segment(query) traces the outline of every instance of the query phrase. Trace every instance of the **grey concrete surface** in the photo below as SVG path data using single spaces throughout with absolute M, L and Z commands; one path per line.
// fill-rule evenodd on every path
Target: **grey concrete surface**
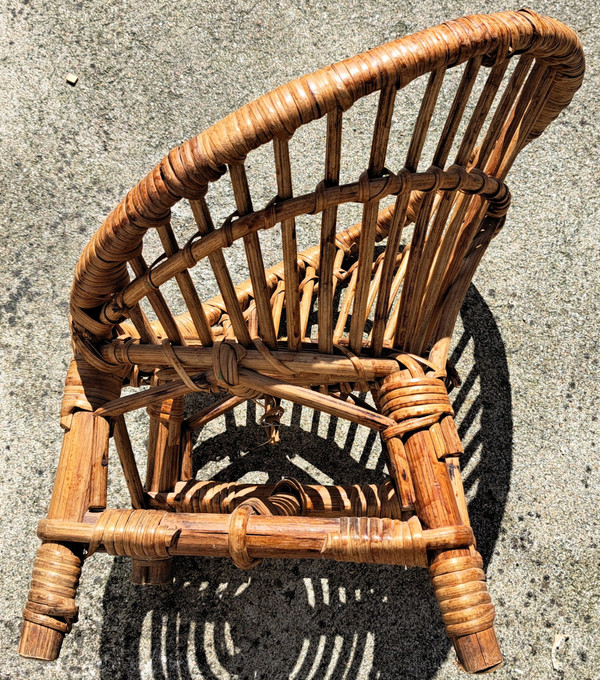
M 341 2 L 160 2 L 156 0 L 57 2 L 4 0 L 0 17 L 1 262 L 0 311 L 1 355 L 0 678 L 186 679 L 191 678 L 345 678 L 460 679 L 425 573 L 390 568 L 297 562 L 268 562 L 249 573 L 238 572 L 228 561 L 182 560 L 175 567 L 173 588 L 137 590 L 130 585 L 128 562 L 97 555 L 85 566 L 79 596 L 80 620 L 66 640 L 59 661 L 46 665 L 19 658 L 15 652 L 37 538 L 34 529 L 48 504 L 61 438 L 57 411 L 70 352 L 67 317 L 70 282 L 77 257 L 103 217 L 168 150 L 252 98 L 296 76 L 396 37 L 463 14 L 518 8 L 520 3 L 345 0 Z M 580 34 L 588 56 L 587 78 L 572 105 L 546 133 L 522 154 L 510 178 L 514 202 L 504 232 L 492 245 L 468 295 L 456 333 L 454 357 L 466 383 L 454 396 L 460 429 L 467 447 L 466 477 L 472 515 L 497 611 L 497 629 L 506 660 L 496 679 L 600 679 L 600 495 L 598 450 L 599 356 L 597 347 L 599 280 L 598 219 L 599 11 L 595 2 L 532 2 L 532 8 L 568 22 Z M 364 431 L 288 406 L 280 446 L 261 447 L 264 435 L 246 407 L 206 429 L 195 447 L 201 474 L 215 473 L 219 479 L 277 479 L 279 474 L 339 483 L 379 480 L 383 468 L 378 443 Z M 300 138 L 307 187 L 318 178 L 322 139 L 308 135 Z M 350 175 L 361 169 L 367 142 L 357 131 L 347 136 Z M 265 154 L 253 159 L 258 204 L 272 185 Z M 126 490 L 113 463 L 110 487 L 112 502 L 126 504 Z M 182 235 L 191 233 L 190 215 L 181 207 L 174 212 Z M 222 218 L 231 210 L 230 197 L 217 191 L 214 202 Z M 142 421 L 132 421 L 136 452 L 144 452 Z M 568 636 L 553 668 L 552 645 L 556 634 Z M 314 228 L 304 222 L 298 229 L 303 246 L 314 240 Z M 403 104 L 409 112 L 418 99 L 417 89 L 407 88 Z M 400 123 L 390 152 L 409 134 Z M 267 237 L 267 256 L 278 259 L 274 237 Z M 69 71 L 80 79 L 74 88 L 65 82 Z M 355 120 L 372 112 L 365 103 Z

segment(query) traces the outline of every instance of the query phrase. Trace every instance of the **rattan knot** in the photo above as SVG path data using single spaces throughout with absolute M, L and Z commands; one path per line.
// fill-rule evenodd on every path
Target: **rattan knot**
M 334 344 L 334 348 L 336 349 L 346 356 L 351 362 L 356 373 L 357 377 L 356 390 L 368 392 L 369 388 L 367 377 L 363 365 L 358 356 L 356 356 L 353 352 L 343 345 Z
M 479 168 L 473 166 L 467 173 L 472 177 L 478 177 L 481 182 L 479 186 L 471 189 L 463 188 L 462 192 L 468 195 L 473 195 L 481 193 L 485 186 L 488 175 Z
M 215 342 L 212 352 L 212 362 L 215 382 L 220 388 L 228 391 L 232 394 L 250 399 L 258 397 L 260 393 L 256 391 L 239 384 L 239 363 L 246 355 L 246 350 L 238 343 L 226 340 L 224 341 L 220 340 Z
M 109 555 L 114 555 L 137 557 L 144 559 L 165 559 L 169 557 L 168 550 L 179 531 L 167 526 L 162 526 L 161 522 L 167 513 L 163 511 L 151 510 L 128 510 L 110 509 L 102 512 L 94 528 L 87 552 L 86 559 L 90 557 L 102 544 Z
M 457 182 L 455 186 L 448 189 L 448 191 L 463 191 L 464 188 L 468 180 L 469 175 L 465 167 L 461 165 L 457 164 L 453 164 L 448 167 L 446 172 L 450 174 L 451 173 L 457 175 Z
M 233 235 L 233 219 L 239 217 L 239 213 L 236 209 L 226 218 L 220 227 L 219 232 L 222 233 L 225 241 L 225 247 L 229 247 L 233 244 L 234 240 Z
M 397 195 L 405 193 L 410 193 L 412 189 L 412 173 L 404 166 L 398 173 L 394 175 L 395 184 L 396 185 L 392 195 Z
M 293 478 L 284 478 L 277 483 L 273 489 L 269 498 L 269 502 L 273 508 L 273 513 L 280 515 L 305 515 L 312 506 L 310 499 L 303 486 L 299 481 Z
M 401 506 L 393 482 L 389 479 L 379 484 L 357 484 L 352 487 L 350 498 L 351 510 L 353 515 L 359 517 L 376 517 L 397 519 L 401 519 Z
M 481 556 L 477 553 L 468 555 L 435 561 L 430 567 L 430 572 L 436 597 L 439 603 L 447 633 L 450 638 L 462 637 L 486 630 L 492 626 L 495 616 L 495 611 L 485 584 L 485 575 Z
M 152 273 L 155 267 L 162 261 L 167 258 L 167 253 L 162 253 L 157 259 L 153 261 L 151 265 L 149 266 L 141 279 L 148 292 L 152 291 L 156 291 L 160 288 L 152 280 Z
M 505 217 L 511 204 L 512 198 L 509 188 L 505 184 L 501 183 L 497 194 L 490 201 L 487 213 L 488 217 L 499 218 Z
M 140 338 L 129 337 L 120 342 L 111 343 L 104 346 L 104 353 L 108 356 L 107 360 L 116 365 L 127 365 L 136 368 L 138 367 L 132 359 L 129 352 L 132 345 L 138 345 L 141 343 Z
M 443 177 L 443 169 L 435 165 L 431 165 L 427 170 L 427 174 L 433 175 L 434 183 L 430 191 L 435 194 L 438 190 L 441 184 Z
M 370 199 L 370 182 L 371 178 L 368 170 L 364 170 L 360 175 L 358 184 L 359 190 L 358 197 L 358 201 L 362 203 L 367 203 Z
M 308 213 L 312 215 L 320 213 L 324 211 L 327 206 L 327 184 L 326 180 L 322 180 L 315 186 L 314 197 L 314 206 L 313 210 Z
M 365 563 L 390 564 L 409 566 L 428 566 L 426 544 L 419 519 L 414 515 L 406 522 L 386 518 L 364 517 L 340 517 L 340 530 L 329 533 L 321 552 L 327 557 L 339 561 Z
M 278 373 L 282 372 L 290 376 L 295 375 L 293 370 L 289 368 L 286 364 L 281 361 L 274 356 L 271 351 L 260 338 L 256 337 L 252 339 L 254 345 L 261 355 Z
M 235 483 L 224 482 L 206 481 L 199 482 L 195 480 L 191 480 L 181 492 L 179 499 L 179 504 L 178 511 L 186 513 L 212 513 L 219 514 L 223 513 L 228 514 L 232 512 L 235 506 Z
M 104 357 L 89 338 L 76 327 L 72 327 L 72 337 L 76 352 L 82 356 L 95 370 L 104 373 L 111 373 L 123 376 L 127 370 L 119 363 L 113 363 Z
M 388 195 L 392 193 L 392 189 L 397 185 L 397 177 L 395 173 L 388 168 L 384 166 L 381 177 L 385 177 L 386 180 L 380 191 L 374 195 L 370 197 L 370 200 L 377 200 Z
M 193 248 L 197 239 L 203 236 L 201 232 L 197 231 L 191 236 L 180 251 L 187 269 L 191 269 L 196 265 L 197 261 L 193 254 Z

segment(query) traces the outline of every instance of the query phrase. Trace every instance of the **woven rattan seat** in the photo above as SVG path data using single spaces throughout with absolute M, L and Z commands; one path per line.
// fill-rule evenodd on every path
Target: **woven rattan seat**
M 198 136 L 173 149 L 108 216 L 85 249 L 76 267 L 70 309 L 74 356 L 67 374 L 61 413 L 64 441 L 48 516 L 39 525 L 40 538 L 19 649 L 24 656 L 54 660 L 77 617 L 75 597 L 83 560 L 98 551 L 132 557 L 134 583 L 168 583 L 172 559 L 179 554 L 230 557 L 240 569 L 252 568 L 263 558 L 314 558 L 428 568 L 446 629 L 465 671 L 480 672 L 499 666 L 502 660 L 494 629 L 494 611 L 470 523 L 460 473 L 461 445 L 448 395 L 453 370 L 446 363 L 451 336 L 466 290 L 490 241 L 503 226 L 511 198 L 507 176 L 519 152 L 557 117 L 581 84 L 585 63 L 577 36 L 560 22 L 525 10 L 465 17 L 392 42 L 289 83 L 239 109 Z M 194 479 L 190 433 L 249 399 L 264 408 L 263 421 L 269 438 L 286 437 L 279 423 L 283 402 L 292 401 L 380 432 L 390 476 L 377 485 L 327 486 L 301 484 L 292 478 L 264 485 Z M 295 194 L 292 169 L 296 130 L 324 117 L 322 173 L 308 192 Z M 361 124 L 372 133 L 368 163 L 346 182 L 342 149 L 347 113 L 359 99 L 372 97 L 378 102 L 375 115 Z M 422 78 L 424 91 L 417 115 L 401 125 L 411 132 L 404 157 L 391 159 L 388 150 L 395 108 L 407 85 Z M 245 161 L 264 144 L 272 146 L 274 195 L 256 206 L 251 197 L 252 174 Z M 148 458 L 145 484 L 140 480 L 124 415 L 140 408 L 149 414 Z M 110 508 L 107 500 L 108 444 L 113 437 L 131 497 L 131 508 Z M 234 196 L 229 216 L 215 227 L 211 190 L 228 182 Z M 182 199 L 188 200 L 196 226 L 181 238 L 172 207 Z M 197 391 L 215 393 L 209 406 L 184 419 L 185 397 Z M 265 268 L 262 231 L 277 235 L 281 263 Z M 300 250 L 295 228 L 301 219 L 314 226 L 314 246 Z M 361 204 L 362 218 L 356 225 L 342 223 L 342 205 Z M 226 253 L 239 245 L 245 267 L 228 267 Z M 454 83 L 450 106 L 441 106 L 438 95 L 447 81 Z M 176 290 L 180 306 L 167 302 Z

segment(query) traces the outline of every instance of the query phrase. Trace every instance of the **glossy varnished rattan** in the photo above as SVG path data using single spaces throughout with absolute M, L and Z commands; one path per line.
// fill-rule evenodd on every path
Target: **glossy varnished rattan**
M 585 64 L 577 36 L 561 23 L 528 10 L 465 17 L 392 42 L 289 83 L 247 105 L 170 152 L 109 215 L 85 249 L 77 265 L 70 304 L 74 357 L 67 376 L 60 420 L 66 431 L 48 518 L 39 523 L 41 546 L 36 557 L 19 651 L 26 656 L 53 660 L 77 616 L 75 597 L 83 559 L 98 551 L 132 557 L 135 583 L 167 583 L 171 559 L 177 555 L 229 556 L 239 568 L 250 569 L 265 558 L 290 557 L 428 567 L 446 630 L 466 671 L 483 672 L 499 666 L 502 660 L 494 629 L 494 611 L 469 520 L 458 460 L 462 450 L 447 392 L 456 378 L 447 364 L 449 341 L 464 295 L 486 247 L 503 226 L 511 199 L 507 176 L 519 152 L 557 117 L 581 84 Z M 279 437 L 280 400 L 289 400 L 371 428 L 381 433 L 390 477 L 378 485 L 318 486 L 285 479 L 274 485 L 249 485 L 193 479 L 190 433 L 247 400 L 255 400 L 264 410 L 262 421 L 271 440 Z M 345 113 L 361 97 L 378 97 L 368 164 L 354 181 L 340 184 Z M 311 192 L 294 195 L 290 149 L 296 129 L 326 116 L 324 174 Z M 420 76 L 427 80 L 402 168 L 387 168 L 387 150 L 398 91 Z M 254 149 L 271 142 L 277 193 L 267 204 L 254 207 L 245 160 Z M 448 69 L 463 71 L 428 168 L 422 169 L 425 143 Z M 143 407 L 150 415 L 146 484 L 139 475 L 124 415 Z M 131 497 L 131 509 L 107 508 L 108 441 L 113 436 Z M 230 217 L 215 228 L 209 205 L 209 185 L 228 177 L 235 198 Z M 181 246 L 171 225 L 171 209 L 181 198 L 189 201 L 198 232 Z M 317 215 L 320 232 L 313 247 L 298 253 L 295 235 L 297 217 Z M 282 262 L 265 269 L 259 232 L 279 228 L 281 235 Z M 222 250 L 242 242 L 250 278 L 236 285 Z M 200 261 L 208 261 L 220 294 L 208 300 L 189 272 Z M 184 418 L 184 396 L 195 391 L 219 392 L 219 398 L 200 412 Z M 338 207 L 346 203 L 362 204 L 362 220 L 354 226 L 338 228 Z M 188 310 L 175 316 L 160 287 L 173 280 Z M 144 236 L 155 229 L 164 253 L 150 265 L 144 255 Z M 488 72 L 464 127 L 460 126 L 476 81 Z M 309 316 L 317 302 L 317 333 L 309 334 Z M 147 388 L 120 396 L 123 385 Z M 371 392 L 373 408 L 355 393 Z M 406 241 L 404 227 L 414 225 Z

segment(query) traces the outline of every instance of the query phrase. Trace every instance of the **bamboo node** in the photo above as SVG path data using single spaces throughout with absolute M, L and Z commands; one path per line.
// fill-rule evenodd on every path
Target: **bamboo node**
M 261 514 L 270 515 L 272 514 L 266 504 L 259 499 L 255 498 L 243 502 L 231 513 L 228 532 L 228 546 L 230 555 L 236 567 L 240 569 L 247 570 L 252 568 L 262 561 L 249 556 L 247 545 L 247 527 L 250 516 L 254 514 Z
M 238 343 L 226 340 L 219 340 L 214 343 L 213 349 L 211 354 L 212 358 L 214 377 L 217 385 L 223 389 L 228 391 L 232 394 L 249 399 L 253 399 L 260 396 L 260 392 L 239 384 L 239 363 L 246 355 L 246 350 Z

